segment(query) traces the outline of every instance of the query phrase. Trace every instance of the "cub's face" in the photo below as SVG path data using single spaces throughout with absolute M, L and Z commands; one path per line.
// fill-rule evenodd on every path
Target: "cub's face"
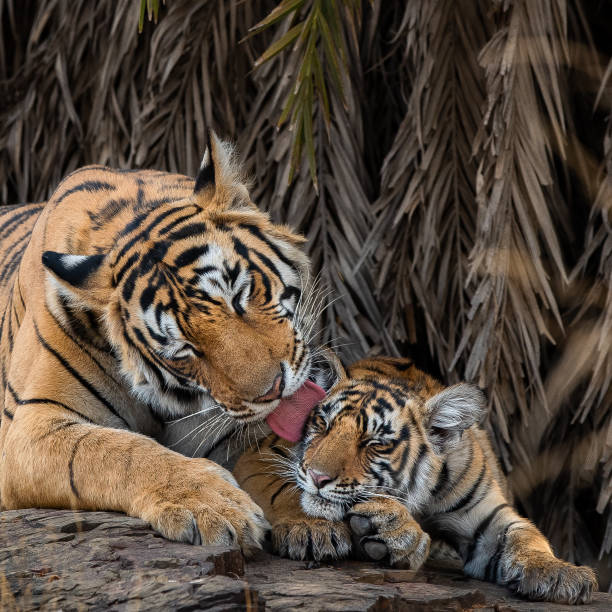
M 461 384 L 445 389 L 427 376 L 420 374 L 410 380 L 393 379 L 378 375 L 342 380 L 316 408 L 310 418 L 295 466 L 296 481 L 302 490 L 301 504 L 307 514 L 332 520 L 341 520 L 354 503 L 379 496 L 392 496 L 400 500 L 410 509 L 417 509 L 427 501 L 433 484 L 431 474 L 437 472 L 446 454 L 459 443 L 462 430 L 473 425 L 480 416 L 484 406 L 481 392 L 471 385 Z

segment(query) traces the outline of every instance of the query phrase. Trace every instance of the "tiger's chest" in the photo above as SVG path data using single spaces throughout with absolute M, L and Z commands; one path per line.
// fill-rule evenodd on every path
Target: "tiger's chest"
M 231 470 L 240 455 L 248 448 L 256 448 L 261 441 L 271 433 L 270 427 L 264 422 L 241 424 L 237 422 L 222 409 L 216 405 L 212 399 L 208 398 L 202 404 L 200 408 L 185 416 L 166 421 L 158 440 L 164 446 L 189 457 L 205 457 Z

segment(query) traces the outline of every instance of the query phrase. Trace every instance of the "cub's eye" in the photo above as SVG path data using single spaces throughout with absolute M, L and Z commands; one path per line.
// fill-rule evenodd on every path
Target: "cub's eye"
M 371 439 L 366 442 L 366 446 L 384 446 L 388 443 L 386 441 L 378 438 L 373 438 L 375 439 Z

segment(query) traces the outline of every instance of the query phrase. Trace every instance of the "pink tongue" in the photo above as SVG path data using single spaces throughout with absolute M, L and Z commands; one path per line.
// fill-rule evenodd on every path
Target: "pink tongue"
M 324 390 L 316 384 L 307 380 L 301 388 L 296 391 L 291 397 L 282 399 L 276 409 L 267 417 L 266 421 L 274 433 L 288 441 L 297 442 L 301 439 L 305 423 L 311 411 L 319 401 L 323 399 L 326 394 Z

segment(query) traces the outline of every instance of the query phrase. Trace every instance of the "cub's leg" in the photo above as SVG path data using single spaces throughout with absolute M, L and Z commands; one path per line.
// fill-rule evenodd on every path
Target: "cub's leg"
M 473 509 L 480 519 L 467 547 L 461 547 L 465 564 L 464 569 L 469 575 L 506 585 L 514 591 L 530 599 L 573 604 L 590 602 L 592 591 L 597 589 L 597 581 L 593 570 L 585 566 L 576 566 L 555 557 L 547 540 L 533 524 L 521 517 L 501 499 L 502 503 Z
M 128 431 L 104 427 L 87 422 L 73 413 L 41 400 L 17 405 L 8 394 L 0 433 L 0 501 L 4 509 L 31 507 L 46 507 L 120 511 L 144 519 L 168 539 L 198 544 L 238 544 L 246 554 L 259 547 L 265 533 L 266 523 L 261 509 L 239 488 L 231 474 L 216 464 L 205 459 L 190 459 L 163 447 L 150 438 Z
M 272 527 L 272 543 L 275 552 L 282 556 L 300 560 L 308 559 L 321 560 L 347 557 L 351 549 L 351 538 L 347 523 L 311 517 L 305 514 L 300 504 L 300 496 L 290 475 L 291 467 L 290 455 L 293 444 L 271 434 L 260 446 L 260 450 L 249 450 L 241 456 L 236 465 L 233 472 L 239 484 L 262 508 Z
M 351 531 L 358 539 L 360 548 L 364 551 L 367 556 L 376 561 L 386 560 L 390 565 L 418 570 L 427 558 L 430 546 L 430 537 L 421 528 L 404 505 L 395 500 L 384 498 L 361 503 L 354 505 L 348 516 Z

